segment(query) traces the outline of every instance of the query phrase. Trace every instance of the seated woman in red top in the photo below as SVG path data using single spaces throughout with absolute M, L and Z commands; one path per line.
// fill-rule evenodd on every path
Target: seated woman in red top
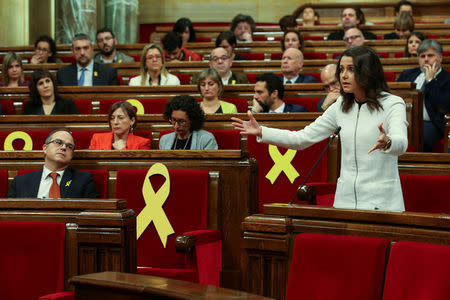
M 103 133 L 95 133 L 92 137 L 89 149 L 94 150 L 146 150 L 150 149 L 150 140 L 142 137 L 136 136 L 132 133 L 137 124 L 137 116 L 133 106 L 129 102 L 124 101 L 114 103 L 111 107 L 108 115 L 111 132 Z

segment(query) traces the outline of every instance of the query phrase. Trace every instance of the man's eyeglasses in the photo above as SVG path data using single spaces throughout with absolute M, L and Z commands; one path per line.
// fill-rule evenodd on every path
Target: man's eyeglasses
M 352 35 L 352 36 L 344 38 L 344 41 L 347 42 L 351 40 L 354 40 L 358 38 L 361 38 L 361 35 Z
M 210 59 L 214 62 L 218 62 L 220 60 L 225 61 L 229 59 L 230 59 L 230 57 L 225 55 L 220 57 L 215 56 L 211 58 L 213 59 Z
M 70 143 L 66 143 L 60 139 L 54 139 L 47 143 L 48 146 L 51 143 L 53 143 L 59 146 L 60 147 L 62 147 L 64 144 L 66 147 L 66 148 L 73 151 L 75 147 L 76 146 Z
M 170 118 L 169 121 L 172 125 L 175 125 L 176 122 L 179 126 L 185 126 L 187 124 L 187 120 L 183 119 L 180 119 Z
M 323 86 L 325 90 L 329 90 L 332 86 L 335 86 L 338 82 L 338 80 L 334 79 L 336 80 L 334 80 L 328 84 L 324 84 Z

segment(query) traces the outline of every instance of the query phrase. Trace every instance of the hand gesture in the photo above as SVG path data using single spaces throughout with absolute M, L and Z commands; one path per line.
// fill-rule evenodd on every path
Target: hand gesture
M 40 55 L 36 54 L 34 55 L 33 55 L 30 61 L 31 64 L 40 64 L 42 61 L 42 57 Z
M 241 134 L 246 135 L 252 135 L 260 137 L 262 136 L 262 130 L 261 128 L 253 116 L 253 115 L 250 111 L 246 112 L 248 113 L 249 121 L 245 121 L 238 118 L 232 117 L 231 120 L 233 121 L 232 124 L 235 128 L 235 129 L 239 130 Z
M 256 99 L 253 99 L 252 106 L 252 112 L 254 113 L 258 113 L 263 112 L 263 108 L 260 104 Z
M 433 79 L 437 71 L 438 67 L 438 65 L 436 61 L 432 64 L 434 65 L 426 64 L 424 65 L 426 80 L 427 82 Z
M 322 105 L 322 108 L 325 110 L 331 105 L 335 102 L 340 95 L 340 91 L 332 91 L 334 92 L 329 92 L 324 101 Z
M 378 124 L 378 128 L 380 132 L 380 134 L 375 145 L 367 152 L 370 153 L 375 150 L 378 149 L 385 149 L 387 144 L 389 141 L 390 140 L 387 136 L 383 127 L 382 128 L 383 123 Z

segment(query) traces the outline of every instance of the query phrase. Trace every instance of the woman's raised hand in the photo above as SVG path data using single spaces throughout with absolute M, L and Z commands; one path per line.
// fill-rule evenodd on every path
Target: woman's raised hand
M 262 130 L 261 128 L 253 116 L 253 115 L 250 110 L 247 112 L 249 119 L 249 121 L 245 121 L 238 118 L 231 117 L 232 122 L 233 120 L 232 124 L 235 128 L 235 129 L 239 130 L 241 134 L 246 135 L 252 135 L 260 137 L 262 136 Z

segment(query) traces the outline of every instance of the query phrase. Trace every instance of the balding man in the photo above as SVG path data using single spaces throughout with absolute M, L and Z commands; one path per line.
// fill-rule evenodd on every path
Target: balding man
M 303 65 L 304 59 L 302 52 L 300 50 L 293 48 L 289 48 L 284 51 L 282 58 L 281 65 L 281 70 L 282 74 L 283 84 L 298 83 L 317 83 L 317 80 L 313 77 L 308 75 L 300 74 L 301 69 Z
M 339 81 L 336 77 L 336 64 L 330 64 L 325 66 L 321 73 L 321 80 L 324 85 L 324 90 L 328 93 L 327 96 L 323 97 L 317 105 L 317 112 L 321 112 L 325 111 L 328 107 L 334 103 L 340 95 L 340 86 Z
M 235 72 L 231 71 L 233 60 L 227 50 L 222 47 L 218 47 L 213 49 L 210 55 L 210 63 L 209 61 L 210 68 L 214 68 L 219 74 L 221 76 L 223 85 L 234 84 L 247 84 L 249 83 L 246 75 L 240 72 Z M 201 73 L 196 73 L 191 79 L 191 84 L 197 84 L 199 75 Z
M 349 48 L 355 46 L 361 46 L 364 44 L 365 38 L 361 30 L 356 27 L 352 27 L 345 31 L 344 40 L 347 48 Z

